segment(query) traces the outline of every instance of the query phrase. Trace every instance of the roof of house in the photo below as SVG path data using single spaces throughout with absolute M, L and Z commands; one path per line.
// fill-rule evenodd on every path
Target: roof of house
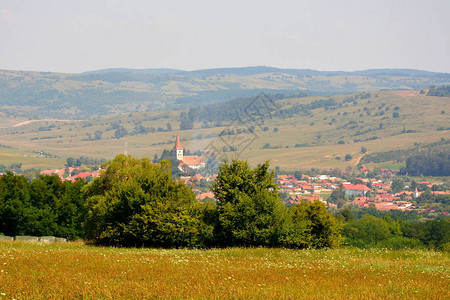
M 73 178 L 81 178 L 85 179 L 89 176 L 96 177 L 98 177 L 100 173 L 97 171 L 93 172 L 82 172 L 78 174 L 73 176 Z
M 182 162 L 185 164 L 190 165 L 199 165 L 204 163 L 204 159 L 202 157 L 198 156 L 183 156 Z
M 205 198 L 209 198 L 214 199 L 215 196 L 214 193 L 210 192 L 204 192 L 206 193 L 202 193 L 196 196 L 196 199 L 199 200 L 204 200 Z
M 343 188 L 347 190 L 357 190 L 366 191 L 370 191 L 371 189 L 366 186 L 367 185 L 359 184 L 354 185 L 352 184 L 346 184 L 342 186 L 344 187 Z

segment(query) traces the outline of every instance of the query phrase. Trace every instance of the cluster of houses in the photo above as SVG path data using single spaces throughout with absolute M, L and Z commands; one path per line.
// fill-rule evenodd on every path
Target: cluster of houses
M 69 168 L 45 170 L 40 172 L 41 175 L 47 175 L 51 176 L 54 175 L 58 175 L 61 179 L 63 181 L 70 181 L 74 182 L 78 179 L 82 179 L 88 181 L 90 181 L 95 178 L 100 176 L 100 172 L 99 170 L 95 171 L 82 171 L 81 167 L 76 168 L 70 167 Z
M 330 208 L 338 208 L 338 205 L 327 200 L 332 192 L 341 187 L 350 200 L 349 204 L 355 206 L 364 207 L 368 207 L 372 206 L 379 210 L 415 210 L 421 212 L 426 212 L 426 210 L 419 209 L 413 205 L 412 200 L 420 196 L 422 192 L 404 190 L 397 193 L 393 193 L 391 188 L 392 180 L 388 178 L 381 179 L 365 178 L 357 178 L 363 183 L 359 184 L 353 184 L 341 178 L 327 175 L 310 176 L 303 174 L 301 180 L 292 175 L 276 175 L 276 182 L 279 187 L 280 191 L 284 196 L 283 198 L 286 205 L 294 205 L 303 202 L 313 202 L 317 200 L 322 202 Z M 196 173 L 194 176 L 189 176 L 181 177 L 181 180 L 191 187 L 198 201 L 214 201 L 214 195 L 209 189 L 210 185 L 216 179 L 217 175 L 205 176 Z M 82 172 L 80 168 L 66 168 L 62 169 L 46 170 L 41 172 L 42 175 L 58 175 L 64 181 L 68 180 L 73 181 L 80 179 L 86 180 L 95 178 L 100 175 L 100 171 Z M 431 191 L 432 194 L 450 195 L 450 191 Z M 430 188 L 436 183 L 424 182 L 420 182 L 420 184 L 425 184 Z M 67 174 L 75 174 L 67 176 Z
M 414 206 L 412 202 L 413 198 L 419 197 L 421 193 L 417 189 L 413 192 L 404 190 L 398 193 L 393 193 L 391 186 L 392 184 L 391 175 L 395 175 L 396 171 L 389 169 L 381 169 L 382 179 L 366 178 L 354 178 L 361 184 L 353 184 L 341 178 L 325 175 L 310 176 L 303 174 L 301 178 L 297 178 L 293 175 L 276 175 L 276 182 L 283 196 L 284 201 L 286 205 L 294 205 L 306 201 L 313 202 L 318 200 L 324 203 L 330 208 L 339 208 L 340 203 L 333 203 L 327 201 L 334 190 L 342 187 L 344 193 L 350 201 L 351 205 L 362 207 L 374 207 L 379 210 L 412 210 L 423 211 Z M 181 180 L 191 187 L 199 201 L 214 201 L 214 195 L 209 189 L 210 185 L 216 179 L 217 175 L 205 176 L 196 173 L 194 176 L 181 177 Z M 199 156 L 188 156 L 184 155 L 184 150 L 181 145 L 179 135 L 177 135 L 173 153 L 178 163 L 177 167 L 181 170 L 187 167 L 194 170 L 198 170 L 205 167 L 205 163 L 203 158 Z M 56 175 L 60 176 L 62 180 L 69 180 L 74 181 L 80 178 L 85 180 L 95 178 L 100 175 L 100 171 L 87 172 L 83 172 L 78 168 L 64 168 L 66 169 L 46 170 L 40 173 L 44 175 Z M 430 193 L 450 195 L 450 191 L 433 191 Z M 419 182 L 427 185 L 431 189 L 434 184 L 429 182 Z M 367 173 L 369 169 L 361 169 L 361 173 Z M 69 176 L 65 174 L 74 174 Z
M 324 202 L 328 207 L 337 208 L 336 204 L 325 201 L 334 190 L 342 186 L 343 191 L 351 200 L 350 204 L 361 207 L 368 207 L 372 206 L 379 210 L 415 210 L 424 212 L 427 210 L 421 210 L 413 205 L 412 200 L 420 196 L 422 192 L 417 191 L 417 189 L 413 192 L 404 190 L 398 193 L 393 193 L 391 187 L 392 183 L 392 179 L 355 178 L 360 180 L 363 184 L 353 184 L 341 178 L 324 175 L 319 175 L 315 177 L 311 177 L 307 175 L 302 175 L 302 179 L 298 179 L 292 175 L 277 175 L 276 180 L 281 192 L 289 196 L 285 199 L 286 204 L 297 204 L 303 201 L 314 201 L 318 200 Z M 443 194 L 450 195 L 450 191 L 432 191 L 431 194 Z M 425 181 L 419 184 L 425 184 L 430 188 L 435 184 Z

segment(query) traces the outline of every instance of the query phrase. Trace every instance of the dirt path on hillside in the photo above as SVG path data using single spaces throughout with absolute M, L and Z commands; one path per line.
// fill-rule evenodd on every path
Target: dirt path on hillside
M 392 93 L 396 95 L 400 96 L 404 98 L 409 97 L 419 96 L 420 94 L 420 90 L 402 90 L 398 91 L 393 91 Z
M 34 122 L 79 122 L 82 120 L 73 120 L 55 119 L 43 119 L 39 120 L 29 120 L 19 123 L 16 124 L 9 127 L 2 127 L 5 128 L 11 128 L 18 127 L 22 126 L 27 125 Z
M 363 158 L 362 157 L 366 156 L 364 155 L 368 153 L 367 151 L 366 153 L 361 155 L 357 157 L 356 162 L 356 166 L 361 162 L 359 161 Z

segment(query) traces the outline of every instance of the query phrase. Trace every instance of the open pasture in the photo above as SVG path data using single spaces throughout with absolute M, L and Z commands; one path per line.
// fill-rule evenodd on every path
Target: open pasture
M 173 298 L 202 299 L 208 298 L 263 299 L 285 298 L 290 299 L 450 299 L 450 253 L 405 250 L 401 251 L 345 249 L 325 250 L 298 250 L 255 248 L 244 249 L 240 248 L 201 250 L 173 249 L 144 249 L 110 248 L 87 246 L 80 242 L 60 244 L 47 244 L 11 242 L 0 242 L 0 299 L 76 299 L 80 298 L 111 299 Z

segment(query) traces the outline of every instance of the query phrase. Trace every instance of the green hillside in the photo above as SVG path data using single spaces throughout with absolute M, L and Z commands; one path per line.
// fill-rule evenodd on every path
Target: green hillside
M 84 156 L 111 159 L 117 154 L 125 152 L 138 157 L 151 157 L 173 147 L 176 132 L 180 132 L 183 146 L 191 150 L 215 150 L 219 158 L 244 158 L 255 164 L 270 159 L 273 167 L 279 166 L 284 169 L 335 168 L 355 167 L 363 156 L 362 147 L 366 150 L 366 155 L 377 152 L 411 148 L 443 139 L 450 139 L 449 104 L 450 98 L 429 96 L 418 90 L 405 91 L 381 91 L 366 93 L 357 93 L 327 97 L 314 96 L 282 99 L 266 99 L 267 111 L 258 115 L 251 98 L 219 103 L 213 106 L 204 105 L 193 110 L 180 110 L 126 113 L 115 116 L 80 121 L 51 119 L 37 120 L 0 115 L 0 164 L 7 166 L 13 163 L 23 163 L 22 168 L 62 166 L 66 158 Z M 191 117 L 193 121 L 193 129 L 179 131 L 181 121 Z M 239 102 L 246 103 L 251 104 L 236 110 L 237 118 L 225 113 Z M 194 112 L 198 112 L 197 116 L 191 116 Z M 222 110 L 224 116 L 219 118 Z
M 309 70 L 281 69 L 265 67 L 237 68 L 201 70 L 191 72 L 169 69 L 152 69 L 144 70 L 122 69 L 112 69 L 76 74 L 68 74 L 45 72 L 8 71 L 0 69 L 0 112 L 12 117 L 22 117 L 36 119 L 48 118 L 69 119 L 89 119 L 126 112 L 143 112 L 161 110 L 183 109 L 203 103 L 214 103 L 234 98 L 255 96 L 260 93 L 293 95 L 301 93 L 312 95 L 327 95 L 387 89 L 423 89 L 434 85 L 438 86 L 450 83 L 450 74 L 429 72 L 416 70 L 388 69 L 351 72 L 328 72 Z

